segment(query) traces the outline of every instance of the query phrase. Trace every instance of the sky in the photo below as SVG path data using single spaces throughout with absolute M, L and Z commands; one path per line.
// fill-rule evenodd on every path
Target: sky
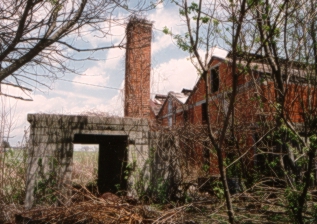
M 67 75 L 51 83 L 51 89 L 34 90 L 31 95 L 33 101 L 29 102 L 12 99 L 5 99 L 1 98 L 2 108 L 6 108 L 7 120 L 10 120 L 12 124 L 9 141 L 12 146 L 19 145 L 23 138 L 23 135 L 28 128 L 27 113 L 68 114 L 99 113 L 106 113 L 119 116 L 123 116 L 123 93 L 125 66 L 125 49 L 116 48 L 98 52 L 93 55 L 101 60 L 95 61 L 85 61 L 80 64 L 81 75 Z M 186 28 L 182 23 L 176 6 L 170 3 L 159 4 L 156 9 L 149 11 L 145 15 L 148 20 L 153 21 L 152 57 L 151 82 L 151 97 L 158 93 L 161 94 L 166 94 L 170 91 L 179 92 L 184 88 L 192 89 L 198 79 L 197 73 L 194 67 L 188 59 L 189 55 L 178 48 L 170 36 L 164 34 L 162 31 L 165 26 L 177 33 L 183 33 Z M 112 29 L 112 37 L 103 39 L 88 37 L 90 46 L 95 47 L 116 43 L 123 39 L 125 32 L 125 26 L 120 26 Z

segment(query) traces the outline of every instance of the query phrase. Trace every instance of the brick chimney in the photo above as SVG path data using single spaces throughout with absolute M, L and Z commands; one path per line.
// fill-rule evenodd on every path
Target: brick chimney
M 132 17 L 129 22 L 126 29 L 127 42 L 126 49 L 126 60 L 125 83 L 125 95 L 124 112 L 124 116 L 127 117 L 150 118 L 150 82 L 151 60 L 151 50 L 152 28 L 152 23 L 144 19 L 140 19 L 135 17 Z

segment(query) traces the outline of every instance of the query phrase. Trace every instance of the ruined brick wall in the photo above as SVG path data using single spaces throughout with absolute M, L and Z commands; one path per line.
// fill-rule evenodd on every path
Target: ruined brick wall
M 284 112 L 290 120 L 294 123 L 303 123 L 306 115 L 310 114 L 314 116 L 317 112 L 316 113 L 317 103 L 317 88 L 313 85 L 304 84 L 300 83 L 289 83 L 288 85 L 284 85 L 285 89 L 287 89 L 285 96 L 284 108 Z M 261 88 L 263 95 L 264 109 L 267 115 L 265 119 L 273 121 L 275 119 L 274 116 L 276 113 L 276 105 L 273 104 L 276 102 L 276 90 L 273 81 L 267 81 L 262 84 Z
M 151 50 L 152 28 L 152 24 L 144 20 L 131 19 L 127 26 L 126 31 L 127 38 L 126 61 L 125 86 L 125 92 L 124 115 L 126 117 L 150 118 L 150 81 L 151 59 Z
M 210 109 L 210 113 L 211 125 L 215 131 L 220 129 L 222 127 L 225 114 L 228 108 L 230 99 L 230 93 L 232 90 L 232 77 L 230 64 L 224 63 L 224 60 L 215 59 L 211 65 L 211 67 L 215 66 L 219 66 L 219 90 L 211 94 Z M 253 81 L 250 75 L 241 75 L 238 80 L 238 86 L 242 88 L 236 96 L 235 114 L 237 121 L 241 123 L 241 127 L 248 127 L 256 122 L 259 106 L 258 101 L 254 100 L 255 96 L 255 91 L 254 86 L 250 85 Z M 196 85 L 187 102 L 188 111 L 187 113 L 188 121 L 191 125 L 203 127 L 206 123 L 206 117 L 204 118 L 206 99 L 205 79 L 201 78 Z M 244 128 L 239 131 L 239 138 L 245 142 L 243 146 L 247 149 L 253 142 L 249 141 L 253 133 L 249 133 L 249 129 Z M 210 152 L 210 174 L 215 175 L 219 174 L 217 157 L 215 152 Z M 194 147 L 196 152 L 196 161 L 203 160 L 206 149 L 202 142 L 196 142 Z M 162 125 L 167 126 L 168 124 L 166 116 L 167 112 L 167 106 L 164 105 L 159 116 L 163 119 Z M 181 124 L 181 120 L 184 116 L 181 117 L 180 114 L 175 114 L 176 124 Z M 252 158 L 252 152 L 249 156 Z
M 158 115 L 158 119 L 161 125 L 166 127 L 169 126 L 169 117 L 171 117 L 172 121 L 172 126 L 175 126 L 184 125 L 185 121 L 185 117 L 184 114 L 186 110 L 186 106 L 174 97 L 169 95 L 162 107 L 159 114 Z M 171 101 L 172 105 L 172 113 L 169 113 L 169 101 Z
M 257 148 L 253 146 L 258 131 L 258 127 L 264 122 L 274 122 L 277 107 L 276 102 L 276 89 L 272 79 L 259 70 L 251 72 L 254 74 L 247 73 L 239 75 L 238 80 L 238 91 L 235 100 L 234 110 L 235 122 L 235 137 L 239 143 L 239 153 L 249 152 L 243 158 L 246 167 L 252 168 L 254 164 L 254 154 Z M 317 114 L 317 89 L 313 86 L 306 83 L 298 83 L 290 82 L 284 85 L 286 89 L 284 111 L 288 118 L 293 122 L 296 127 L 302 128 L 305 118 L 308 119 L 307 114 Z M 222 60 L 214 59 L 210 67 L 219 66 L 219 89 L 211 94 L 210 107 L 210 112 L 211 126 L 216 133 L 222 128 L 225 116 L 228 109 L 232 90 L 232 75 L 230 62 L 226 62 Z M 206 129 L 204 118 L 204 104 L 206 104 L 206 96 L 205 81 L 202 77 L 196 85 L 187 102 L 188 114 L 190 125 L 199 126 Z M 213 151 L 210 155 L 210 174 L 217 175 L 218 171 L 217 164 L 217 157 Z M 227 153 L 223 156 L 229 157 L 229 154 L 238 154 L 230 144 L 230 136 L 227 137 L 222 149 Z M 197 160 L 203 156 L 204 152 L 204 147 L 202 142 L 195 141 L 194 146 Z M 164 126 L 168 125 L 167 119 L 163 116 L 167 114 L 166 104 L 161 112 L 160 117 Z M 175 116 L 178 124 L 181 117 L 176 114 Z

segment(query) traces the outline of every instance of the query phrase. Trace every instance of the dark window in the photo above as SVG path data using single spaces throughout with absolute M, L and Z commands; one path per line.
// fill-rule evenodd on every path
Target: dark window
M 189 114 L 188 110 L 184 110 L 183 113 L 183 118 L 185 123 L 189 121 Z
M 168 104 L 168 125 L 170 128 L 173 124 L 173 103 L 172 99 L 169 99 Z
M 206 123 L 207 121 L 207 105 L 208 104 L 204 103 L 201 105 L 202 115 L 202 123 Z
M 219 90 L 219 67 L 215 67 L 217 68 L 213 68 L 211 71 L 211 92 L 213 93 Z

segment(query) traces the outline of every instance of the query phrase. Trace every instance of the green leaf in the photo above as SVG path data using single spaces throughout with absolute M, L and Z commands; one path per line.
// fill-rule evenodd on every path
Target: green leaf
M 219 25 L 219 21 L 215 19 L 213 19 L 213 22 L 214 26 L 218 26 Z M 227 29 L 228 29 L 228 28 L 227 27 Z
M 171 34 L 170 33 L 169 29 L 165 26 L 163 29 L 163 33 L 169 35 L 167 34 Z
M 179 9 L 179 14 L 183 16 L 185 16 L 185 11 L 183 9 Z
M 210 18 L 206 16 L 207 17 L 202 17 L 201 19 L 202 23 L 208 23 L 210 20 Z

